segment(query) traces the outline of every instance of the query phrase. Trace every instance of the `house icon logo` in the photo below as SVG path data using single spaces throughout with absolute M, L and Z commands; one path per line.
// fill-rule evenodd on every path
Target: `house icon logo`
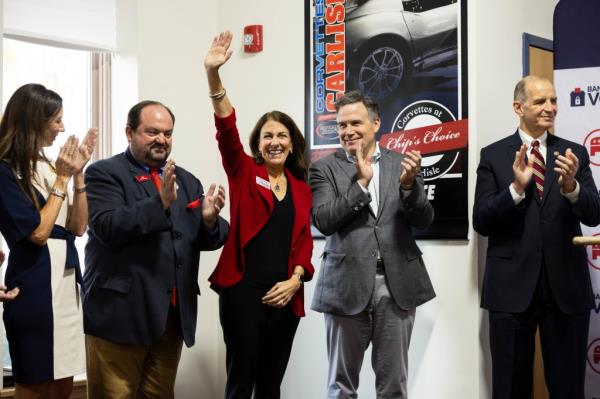
M 581 90 L 581 88 L 580 87 L 576 87 L 570 94 L 571 103 L 571 107 L 576 107 L 585 106 L 585 91 Z

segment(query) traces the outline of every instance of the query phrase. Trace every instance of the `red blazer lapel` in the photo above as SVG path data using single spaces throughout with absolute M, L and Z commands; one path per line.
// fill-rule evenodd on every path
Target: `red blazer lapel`
M 286 176 L 291 184 L 292 190 L 292 196 L 295 212 L 294 223 L 292 233 L 292 245 L 295 246 L 296 241 L 300 236 L 308 221 L 303 215 L 309 215 L 310 207 L 310 194 L 307 196 L 305 191 L 303 182 L 295 177 L 286 169 Z
M 270 183 L 266 166 L 262 165 L 256 168 L 256 175 L 254 181 L 255 186 L 261 195 L 268 205 L 269 211 L 269 215 L 272 211 L 273 207 L 273 196 L 272 192 L 270 188 Z

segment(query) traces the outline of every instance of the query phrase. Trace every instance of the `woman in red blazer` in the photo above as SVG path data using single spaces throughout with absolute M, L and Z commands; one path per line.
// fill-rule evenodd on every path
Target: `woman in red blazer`
M 280 385 L 285 372 L 300 317 L 304 316 L 303 293 L 303 282 L 311 279 L 314 272 L 311 259 L 313 245 L 310 229 L 311 190 L 307 184 L 307 163 L 304 155 L 305 141 L 299 129 L 290 117 L 279 111 L 269 112 L 260 118 L 250 136 L 251 157 L 245 153 L 237 130 L 235 113 L 220 79 L 218 70 L 230 57 L 231 32 L 222 32 L 213 42 L 204 61 L 215 115 L 218 143 L 229 184 L 231 227 L 230 234 L 217 265 L 209 280 L 219 294 L 220 316 L 226 347 L 226 361 L 227 373 L 226 398 L 251 398 L 254 390 L 255 398 L 279 398 Z

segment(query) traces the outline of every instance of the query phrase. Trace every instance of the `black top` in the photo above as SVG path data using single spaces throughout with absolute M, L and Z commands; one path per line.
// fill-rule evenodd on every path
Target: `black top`
M 244 250 L 246 269 L 242 280 L 243 284 L 269 290 L 276 282 L 288 280 L 288 263 L 292 232 L 294 221 L 294 206 L 291 193 L 290 185 L 288 185 L 286 195 L 280 202 L 274 194 L 274 206 L 272 214 L 263 228 L 248 244 Z

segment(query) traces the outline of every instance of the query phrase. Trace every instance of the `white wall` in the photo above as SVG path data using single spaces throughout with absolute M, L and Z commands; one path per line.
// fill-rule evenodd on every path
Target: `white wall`
M 115 26 L 115 0 L 107 0 L 83 1 L 77 0 L 4 0 L 4 32 L 16 36 L 24 36 L 30 39 L 38 39 L 46 42 L 69 43 L 69 47 L 77 47 L 105 49 L 114 50 L 116 33 Z
M 112 90 L 114 94 L 112 100 L 112 137 L 111 142 L 112 154 L 123 152 L 127 146 L 127 141 L 125 133 L 125 127 L 129 108 L 137 102 L 139 97 L 138 72 L 138 45 L 137 2 L 129 0 L 116 0 L 115 4 L 116 12 L 116 51 L 112 58 Z

